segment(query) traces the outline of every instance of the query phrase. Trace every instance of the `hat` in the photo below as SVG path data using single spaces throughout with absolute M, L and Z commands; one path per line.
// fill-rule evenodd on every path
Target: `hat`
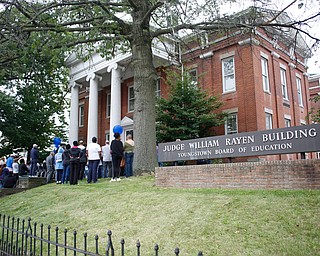
M 109 140 L 104 141 L 107 143 L 109 143 Z
M 33 148 L 38 147 L 38 145 L 37 144 L 33 144 Z

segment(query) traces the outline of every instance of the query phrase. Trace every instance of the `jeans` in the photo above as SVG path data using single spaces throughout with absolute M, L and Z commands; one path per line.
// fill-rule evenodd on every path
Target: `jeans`
M 66 183 L 68 183 L 70 175 L 70 168 L 69 164 L 67 165 L 63 165 L 63 169 L 62 178 L 61 180 L 63 184 Z
M 133 166 L 133 161 L 134 153 L 132 152 L 128 153 L 125 153 L 125 176 L 128 177 L 133 175 L 133 169 L 132 164 Z
M 92 180 L 95 184 L 96 180 L 97 182 L 98 168 L 100 160 L 89 160 L 88 169 L 89 169 L 88 173 L 87 182 L 90 183 L 91 183 Z
M 38 170 L 37 161 L 32 161 L 31 163 L 30 172 L 30 176 L 35 176 Z
M 101 177 L 104 178 L 108 178 L 109 175 L 110 177 L 111 172 L 112 162 L 110 161 L 103 161 L 103 165 Z

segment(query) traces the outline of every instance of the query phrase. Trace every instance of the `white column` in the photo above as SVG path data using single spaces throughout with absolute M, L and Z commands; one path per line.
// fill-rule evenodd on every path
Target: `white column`
M 86 79 L 88 81 L 90 81 L 89 98 L 88 118 L 87 143 L 91 143 L 92 137 L 98 137 L 98 81 L 102 81 L 102 77 L 97 75 L 93 72 L 88 75 Z
M 73 141 L 78 140 L 78 127 L 79 119 L 78 121 L 79 113 L 78 114 L 79 106 L 79 87 L 80 85 L 75 82 L 70 85 L 71 91 L 71 98 L 70 115 L 69 134 L 69 143 L 71 144 Z
M 110 120 L 110 135 L 112 138 L 113 134 L 113 127 L 116 125 L 120 125 L 121 119 L 121 72 L 124 68 L 122 67 L 115 63 L 115 64 L 112 65 L 108 67 L 107 71 L 110 72 L 111 70 L 111 99 Z

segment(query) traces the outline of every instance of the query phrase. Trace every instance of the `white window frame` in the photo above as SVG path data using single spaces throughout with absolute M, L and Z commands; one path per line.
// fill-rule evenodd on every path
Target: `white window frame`
M 197 69 L 195 68 L 188 70 L 188 75 L 191 83 L 190 83 L 191 85 L 196 86 L 198 82 L 198 78 Z
M 110 135 L 110 131 L 107 131 L 105 135 L 105 140 L 108 141 L 106 140 L 111 141 Z
M 134 100 L 135 102 L 134 94 L 134 90 L 133 85 L 129 86 L 128 87 L 128 112 L 133 112 L 134 110 Z M 132 94 L 129 92 L 132 92 L 133 95 L 130 95 Z M 132 96 L 133 96 L 134 97 L 130 97 Z
M 236 91 L 235 71 L 235 65 L 234 56 L 230 56 L 221 60 L 222 62 L 222 71 L 223 89 L 223 93 L 233 92 Z M 228 64 L 227 64 L 231 59 L 232 65 L 231 67 L 227 67 Z M 225 70 L 225 66 L 226 67 L 231 70 Z
M 302 90 L 301 77 L 296 76 L 297 92 L 298 102 L 300 107 L 303 107 L 303 101 Z
M 270 85 L 269 81 L 268 66 L 268 60 L 267 56 L 261 56 L 261 64 L 262 74 L 262 78 L 263 90 L 268 93 L 270 93 Z
M 289 99 L 288 96 L 287 82 L 286 79 L 286 69 L 285 69 L 281 67 L 280 70 L 280 74 L 281 84 L 283 99 L 287 100 Z
M 84 104 L 79 104 L 79 118 L 78 122 L 79 120 L 78 125 L 79 127 L 83 127 L 84 125 Z
M 266 130 L 273 129 L 272 115 L 273 114 L 269 112 L 265 112 L 266 128 Z
M 231 134 L 235 134 L 238 133 L 238 113 L 236 112 L 232 112 L 234 113 L 228 113 L 228 115 L 225 122 L 225 135 Z M 233 127 L 233 125 L 229 125 L 231 120 L 232 121 L 235 120 L 235 129 L 229 129 Z
M 111 114 L 111 93 L 107 93 L 106 98 L 106 117 L 109 118 Z
M 155 90 L 156 97 L 161 97 L 161 82 L 160 78 L 157 78 L 156 83 L 156 92 Z
M 285 127 L 291 127 L 291 119 L 285 117 Z

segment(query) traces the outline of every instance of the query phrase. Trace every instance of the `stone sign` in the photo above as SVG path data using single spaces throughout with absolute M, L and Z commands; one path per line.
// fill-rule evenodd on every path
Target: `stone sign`
M 320 124 L 312 124 L 310 125 L 306 125 L 252 132 L 239 133 L 230 135 L 209 137 L 196 139 L 164 143 L 160 143 L 158 147 L 159 161 L 161 162 L 206 159 L 223 158 L 267 155 L 284 154 L 320 151 Z

